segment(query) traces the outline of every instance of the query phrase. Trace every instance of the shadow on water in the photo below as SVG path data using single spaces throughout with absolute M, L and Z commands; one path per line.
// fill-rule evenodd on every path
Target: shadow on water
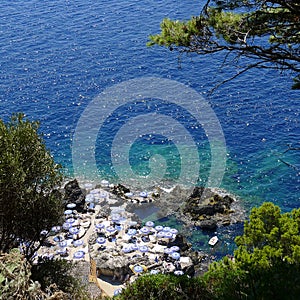
M 123 283 L 117 280 L 113 280 L 113 277 L 109 276 L 106 276 L 101 274 L 101 275 L 98 277 L 102 280 L 109 283 L 110 284 L 116 286 L 118 286 L 122 284 Z
M 142 205 L 139 207 L 134 209 L 133 212 L 143 221 L 151 220 L 154 221 L 158 218 L 156 216 L 160 209 L 157 206 L 153 205 L 148 205 L 146 206 Z
M 234 241 L 236 237 L 243 234 L 243 223 L 237 223 L 227 226 L 219 227 L 216 231 L 212 231 L 202 230 L 199 228 L 195 227 L 192 234 L 189 239 L 193 246 L 194 250 L 206 252 L 217 259 L 220 259 L 228 254 L 233 255 L 235 248 L 236 250 L 236 245 Z M 219 240 L 217 244 L 213 247 L 209 246 L 208 242 L 213 236 L 217 236 Z

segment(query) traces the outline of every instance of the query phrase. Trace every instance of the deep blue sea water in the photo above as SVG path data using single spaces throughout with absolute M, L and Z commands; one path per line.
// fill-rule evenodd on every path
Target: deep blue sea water
M 208 91 L 221 80 L 233 75 L 236 70 L 232 67 L 221 68 L 223 56 L 215 55 L 210 57 L 182 56 L 179 63 L 178 54 L 158 47 L 146 48 L 148 34 L 158 33 L 160 21 L 165 17 L 183 19 L 198 14 L 204 1 L 174 1 L 169 0 L 125 1 L 55 0 L 46 2 L 35 0 L 1 0 L 0 8 L 0 117 L 6 120 L 14 112 L 22 111 L 31 119 L 41 120 L 41 130 L 45 135 L 47 145 L 57 162 L 62 164 L 67 175 L 73 175 L 72 149 L 73 138 L 78 122 L 91 101 L 101 93 L 131 79 L 150 77 L 173 80 L 192 88 L 210 105 L 221 125 L 226 143 L 227 163 L 221 186 L 241 197 L 247 208 L 272 200 L 286 211 L 300 206 L 300 151 L 285 151 L 288 144 L 299 148 L 300 135 L 299 120 L 299 93 L 290 89 L 292 81 L 288 74 L 281 74 L 272 70 L 252 70 L 216 90 L 211 96 Z M 150 171 L 149 159 L 154 155 L 162 166 L 166 163 L 167 180 L 176 180 L 183 166 L 175 142 L 167 136 L 148 132 L 147 136 L 140 136 L 131 146 L 129 162 L 134 172 L 140 175 L 147 175 Z M 103 127 L 106 131 L 96 136 L 96 162 L 101 174 L 113 180 L 115 174 L 110 160 L 111 135 L 116 133 L 133 116 L 138 116 L 136 111 L 120 107 L 118 125 L 112 119 Z M 190 120 L 181 109 L 168 113 L 168 106 L 159 105 L 148 109 L 174 118 L 185 127 L 189 127 L 191 135 L 198 138 L 196 142 L 202 166 L 201 180 L 207 181 L 212 156 L 207 139 L 200 124 L 187 124 Z M 153 128 L 152 121 L 135 122 L 132 128 L 144 125 Z M 187 140 L 179 146 L 189 147 Z M 171 121 L 167 120 L 164 126 L 168 127 Z M 281 160 L 295 167 L 286 166 Z M 166 161 L 158 160 L 163 155 Z M 91 124 L 98 124 L 95 118 Z

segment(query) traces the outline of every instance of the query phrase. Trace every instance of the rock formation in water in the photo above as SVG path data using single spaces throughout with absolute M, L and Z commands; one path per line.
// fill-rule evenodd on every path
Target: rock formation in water
M 74 180 L 67 182 L 64 187 L 64 200 L 63 200 L 66 207 L 67 204 L 74 203 L 76 204 L 76 209 L 78 212 L 82 212 L 84 210 L 85 200 L 85 193 L 80 187 L 77 180 L 75 178 Z
M 160 214 L 163 216 L 175 214 L 176 218 L 182 221 L 187 225 L 197 226 L 203 229 L 214 230 L 219 226 L 223 226 L 244 221 L 245 212 L 241 205 L 240 201 L 225 191 L 220 189 L 212 188 L 196 187 L 192 189 L 186 189 L 179 186 L 176 186 L 172 191 L 168 193 L 161 190 L 160 195 L 156 203 L 161 209 Z

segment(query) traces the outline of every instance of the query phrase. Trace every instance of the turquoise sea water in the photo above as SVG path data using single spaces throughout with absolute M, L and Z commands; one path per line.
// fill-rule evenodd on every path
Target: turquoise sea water
M 153 77 L 172 80 L 188 86 L 200 94 L 211 107 L 220 123 L 226 143 L 226 170 L 220 186 L 243 198 L 246 209 L 266 201 L 273 201 L 285 210 L 299 207 L 300 193 L 299 175 L 300 159 L 299 151 L 285 151 L 288 145 L 299 147 L 300 135 L 299 120 L 299 92 L 291 91 L 291 78 L 286 74 L 265 70 L 253 70 L 222 86 L 212 96 L 207 92 L 219 81 L 235 73 L 233 66 L 220 69 L 223 57 L 218 55 L 202 58 L 195 56 L 183 56 L 179 64 L 177 54 L 157 47 L 146 48 L 148 34 L 159 32 L 159 23 L 165 17 L 184 19 L 199 12 L 204 1 L 150 1 L 121 1 L 57 0 L 45 2 L 36 0 L 23 1 L 19 0 L 0 2 L 0 118 L 7 119 L 13 112 L 22 111 L 31 119 L 40 119 L 41 130 L 45 135 L 47 145 L 57 162 L 61 163 L 68 175 L 73 175 L 72 148 L 73 137 L 79 120 L 89 103 L 102 92 L 130 79 Z M 148 135 L 140 136 L 131 146 L 129 156 L 129 162 L 135 174 L 147 176 L 151 170 L 151 157 L 155 157 L 166 170 L 165 181 L 177 180 L 183 167 L 177 145 L 167 136 L 148 132 Z M 188 130 L 198 148 L 201 165 L 200 181 L 206 182 L 211 164 L 212 153 L 201 124 L 194 124 L 183 111 L 174 109 L 177 115 L 169 114 L 167 106 L 158 105 L 150 111 L 170 116 Z M 111 162 L 110 146 L 120 127 L 117 118 L 105 123 L 97 137 L 95 148 L 95 158 L 98 170 L 103 176 L 118 181 Z M 136 112 L 127 109 L 118 112 L 123 126 Z M 134 126 L 139 127 L 142 122 L 136 122 Z M 152 128 L 153 124 L 148 122 L 148 127 Z M 183 143 L 184 148 L 190 143 Z M 293 166 L 289 167 L 282 160 Z

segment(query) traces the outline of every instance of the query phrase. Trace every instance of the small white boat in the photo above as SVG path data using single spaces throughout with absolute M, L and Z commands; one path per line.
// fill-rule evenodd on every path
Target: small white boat
M 219 240 L 217 236 L 214 236 L 209 240 L 208 244 L 212 246 L 215 246 L 218 241 Z

